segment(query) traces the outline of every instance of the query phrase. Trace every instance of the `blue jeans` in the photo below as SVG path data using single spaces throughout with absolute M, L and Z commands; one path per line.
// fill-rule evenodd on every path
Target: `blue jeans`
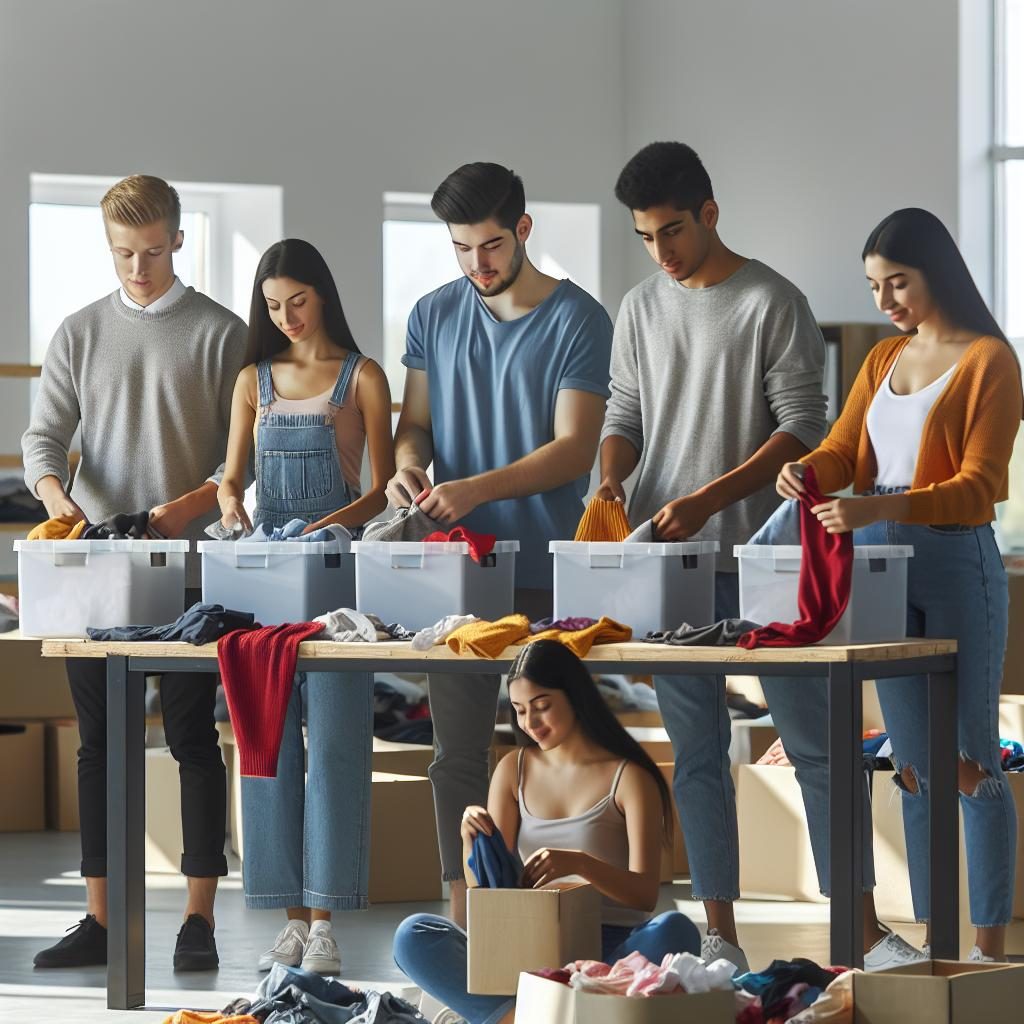
M 247 907 L 259 909 L 305 907 L 333 911 L 366 909 L 368 889 L 372 734 L 372 676 L 367 673 L 298 673 L 289 701 L 275 778 L 241 778 L 244 843 L 243 880 Z M 302 733 L 303 716 L 308 724 L 308 775 Z
M 515 999 L 504 996 L 475 995 L 467 993 L 467 937 L 465 931 L 447 919 L 429 914 L 416 914 L 405 919 L 396 930 L 393 953 L 396 964 L 418 987 L 463 1017 L 470 1024 L 495 1024 L 513 1007 Z M 633 929 L 605 926 L 602 930 L 602 957 L 609 964 L 637 950 L 652 961 L 659 962 L 668 953 L 690 952 L 699 955 L 700 937 L 696 926 L 682 914 L 671 910 Z
M 971 795 L 961 794 L 967 855 L 970 914 L 975 928 L 1007 924 L 1012 916 L 1017 822 L 1015 805 L 1002 771 L 999 754 L 998 703 L 1008 624 L 1008 588 L 1004 569 L 991 526 L 944 528 L 879 521 L 855 533 L 856 544 L 913 545 L 915 554 L 908 562 L 907 635 L 955 639 L 958 644 L 958 744 L 962 758 L 977 763 L 987 776 Z M 918 793 L 908 792 L 898 774 L 893 781 L 902 789 L 904 824 L 915 918 L 928 920 L 929 856 L 927 790 L 927 677 L 916 676 L 877 681 L 877 689 L 886 727 L 892 741 L 896 771 L 911 767 L 918 782 Z M 768 687 L 777 688 L 782 680 L 765 680 L 766 694 L 784 747 L 793 761 L 792 749 L 818 766 L 796 776 L 800 779 L 822 890 L 828 888 L 827 769 L 827 700 L 812 699 L 808 679 L 787 681 L 805 688 L 798 712 L 778 702 Z M 870 888 L 871 849 L 865 847 L 865 886 Z M 757 542 L 774 544 L 759 533 Z
M 820 892 L 827 897 L 830 893 L 829 830 L 828 686 L 826 680 L 807 677 L 771 676 L 760 680 L 775 725 L 801 790 Z M 798 502 L 785 501 L 751 539 L 750 544 L 777 545 L 801 545 Z M 866 781 L 863 790 L 863 819 L 866 824 L 862 836 L 863 886 L 865 891 L 874 890 L 875 882 L 871 828 L 870 793 Z
M 691 873 L 693 898 L 699 900 L 733 901 L 739 898 L 739 863 L 735 792 L 730 769 L 731 721 L 727 710 L 724 676 L 696 676 L 677 675 L 653 677 L 660 712 L 673 747 L 674 759 L 673 791 L 685 841 Z M 738 574 L 718 572 L 715 579 L 715 619 L 739 616 Z

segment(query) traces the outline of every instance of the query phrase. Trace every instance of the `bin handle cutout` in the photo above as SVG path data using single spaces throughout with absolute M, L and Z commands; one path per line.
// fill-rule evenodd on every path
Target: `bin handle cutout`
M 624 554 L 615 555 L 611 554 L 589 554 L 589 569 L 622 569 L 624 565 Z
M 697 568 L 698 564 L 699 556 L 692 554 L 685 554 L 680 556 L 681 557 L 682 567 L 685 570 L 693 570 Z
M 55 567 L 70 567 L 74 566 L 81 567 L 88 565 L 88 552 L 73 552 L 53 551 L 52 564 Z
M 425 556 L 421 554 L 392 554 L 391 559 L 391 568 L 395 570 L 412 569 L 424 569 Z
M 323 555 L 324 567 L 328 569 L 340 568 L 341 564 L 341 557 L 340 553 L 329 553 Z
M 167 563 L 167 557 L 166 553 L 161 552 L 159 553 L 150 553 L 150 567 L 166 567 Z
M 869 558 L 868 560 L 870 573 L 885 573 L 887 570 L 887 560 L 884 558 Z
M 241 569 L 251 568 L 258 569 L 265 569 L 269 568 L 269 554 L 251 554 L 239 552 L 236 546 L 234 552 L 236 568 Z

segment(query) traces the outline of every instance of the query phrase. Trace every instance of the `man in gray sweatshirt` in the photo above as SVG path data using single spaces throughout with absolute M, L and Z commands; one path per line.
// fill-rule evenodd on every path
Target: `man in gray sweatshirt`
M 165 537 L 199 537 L 205 515 L 216 508 L 216 482 L 210 480 L 224 460 L 234 382 L 246 358 L 247 328 L 237 316 L 181 282 L 174 274 L 171 255 L 181 247 L 180 204 L 176 191 L 161 179 L 137 174 L 116 184 L 100 203 L 120 289 L 68 317 L 57 330 L 44 359 L 40 389 L 22 445 L 26 484 L 43 502 L 49 515 L 99 522 L 116 513 L 149 511 L 149 525 Z M 211 969 L 219 963 L 213 935 L 213 907 L 218 877 L 228 872 L 223 850 L 226 816 L 225 772 L 213 716 L 216 676 L 208 673 L 178 673 L 163 676 L 161 697 L 167 742 L 180 767 L 184 851 L 181 867 L 188 880 L 188 904 L 174 954 L 175 970 Z M 74 930 L 35 958 L 36 967 L 83 966 L 106 962 L 106 711 L 105 662 L 101 659 L 68 659 L 67 667 L 81 738 L 78 766 L 83 875 L 87 885 L 87 915 Z M 77 428 L 81 429 L 81 460 L 69 495 L 68 450 Z M 199 587 L 198 566 L 190 559 L 187 586 Z
M 824 433 L 826 404 L 822 389 L 825 345 L 805 297 L 788 281 L 763 264 L 730 251 L 717 234 L 719 212 L 708 175 L 697 154 L 683 143 L 661 142 L 644 147 L 622 170 L 615 196 L 631 211 L 635 230 L 660 270 L 626 294 L 614 328 L 611 391 L 601 442 L 601 498 L 625 500 L 624 481 L 638 470 L 628 512 L 634 525 L 650 519 L 658 541 L 711 540 L 721 544 L 716 581 L 716 618 L 738 617 L 738 583 L 732 545 L 746 542 L 779 503 L 773 485 L 782 464 L 797 459 L 818 444 Z M 710 928 L 702 952 L 706 959 L 724 956 L 746 970 L 746 959 L 738 946 L 732 902 L 739 897 L 738 835 L 728 752 L 730 733 L 723 678 L 668 676 L 654 678 L 659 705 L 675 754 L 674 788 L 692 872 L 694 898 L 704 900 Z

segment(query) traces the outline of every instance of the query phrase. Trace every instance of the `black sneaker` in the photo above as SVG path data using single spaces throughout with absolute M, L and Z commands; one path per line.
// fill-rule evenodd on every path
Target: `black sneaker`
M 107 929 L 99 923 L 94 915 L 88 914 L 76 925 L 68 929 L 68 933 L 56 944 L 37 953 L 33 960 L 36 968 L 82 967 L 107 964 Z
M 212 927 L 201 914 L 191 914 L 185 921 L 178 934 L 173 959 L 174 971 L 195 971 L 216 970 L 220 964 Z

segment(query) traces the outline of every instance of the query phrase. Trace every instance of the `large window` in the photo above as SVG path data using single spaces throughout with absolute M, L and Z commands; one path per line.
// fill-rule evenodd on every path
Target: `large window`
M 1002 326 L 1024 361 L 1024 59 L 1024 0 L 996 0 L 996 106 L 994 160 L 995 164 L 996 226 L 996 312 Z M 1017 552 L 1024 551 L 1024 434 L 1023 430 L 1018 437 L 1010 472 L 1011 498 L 1000 508 L 999 523 L 1003 547 Z

